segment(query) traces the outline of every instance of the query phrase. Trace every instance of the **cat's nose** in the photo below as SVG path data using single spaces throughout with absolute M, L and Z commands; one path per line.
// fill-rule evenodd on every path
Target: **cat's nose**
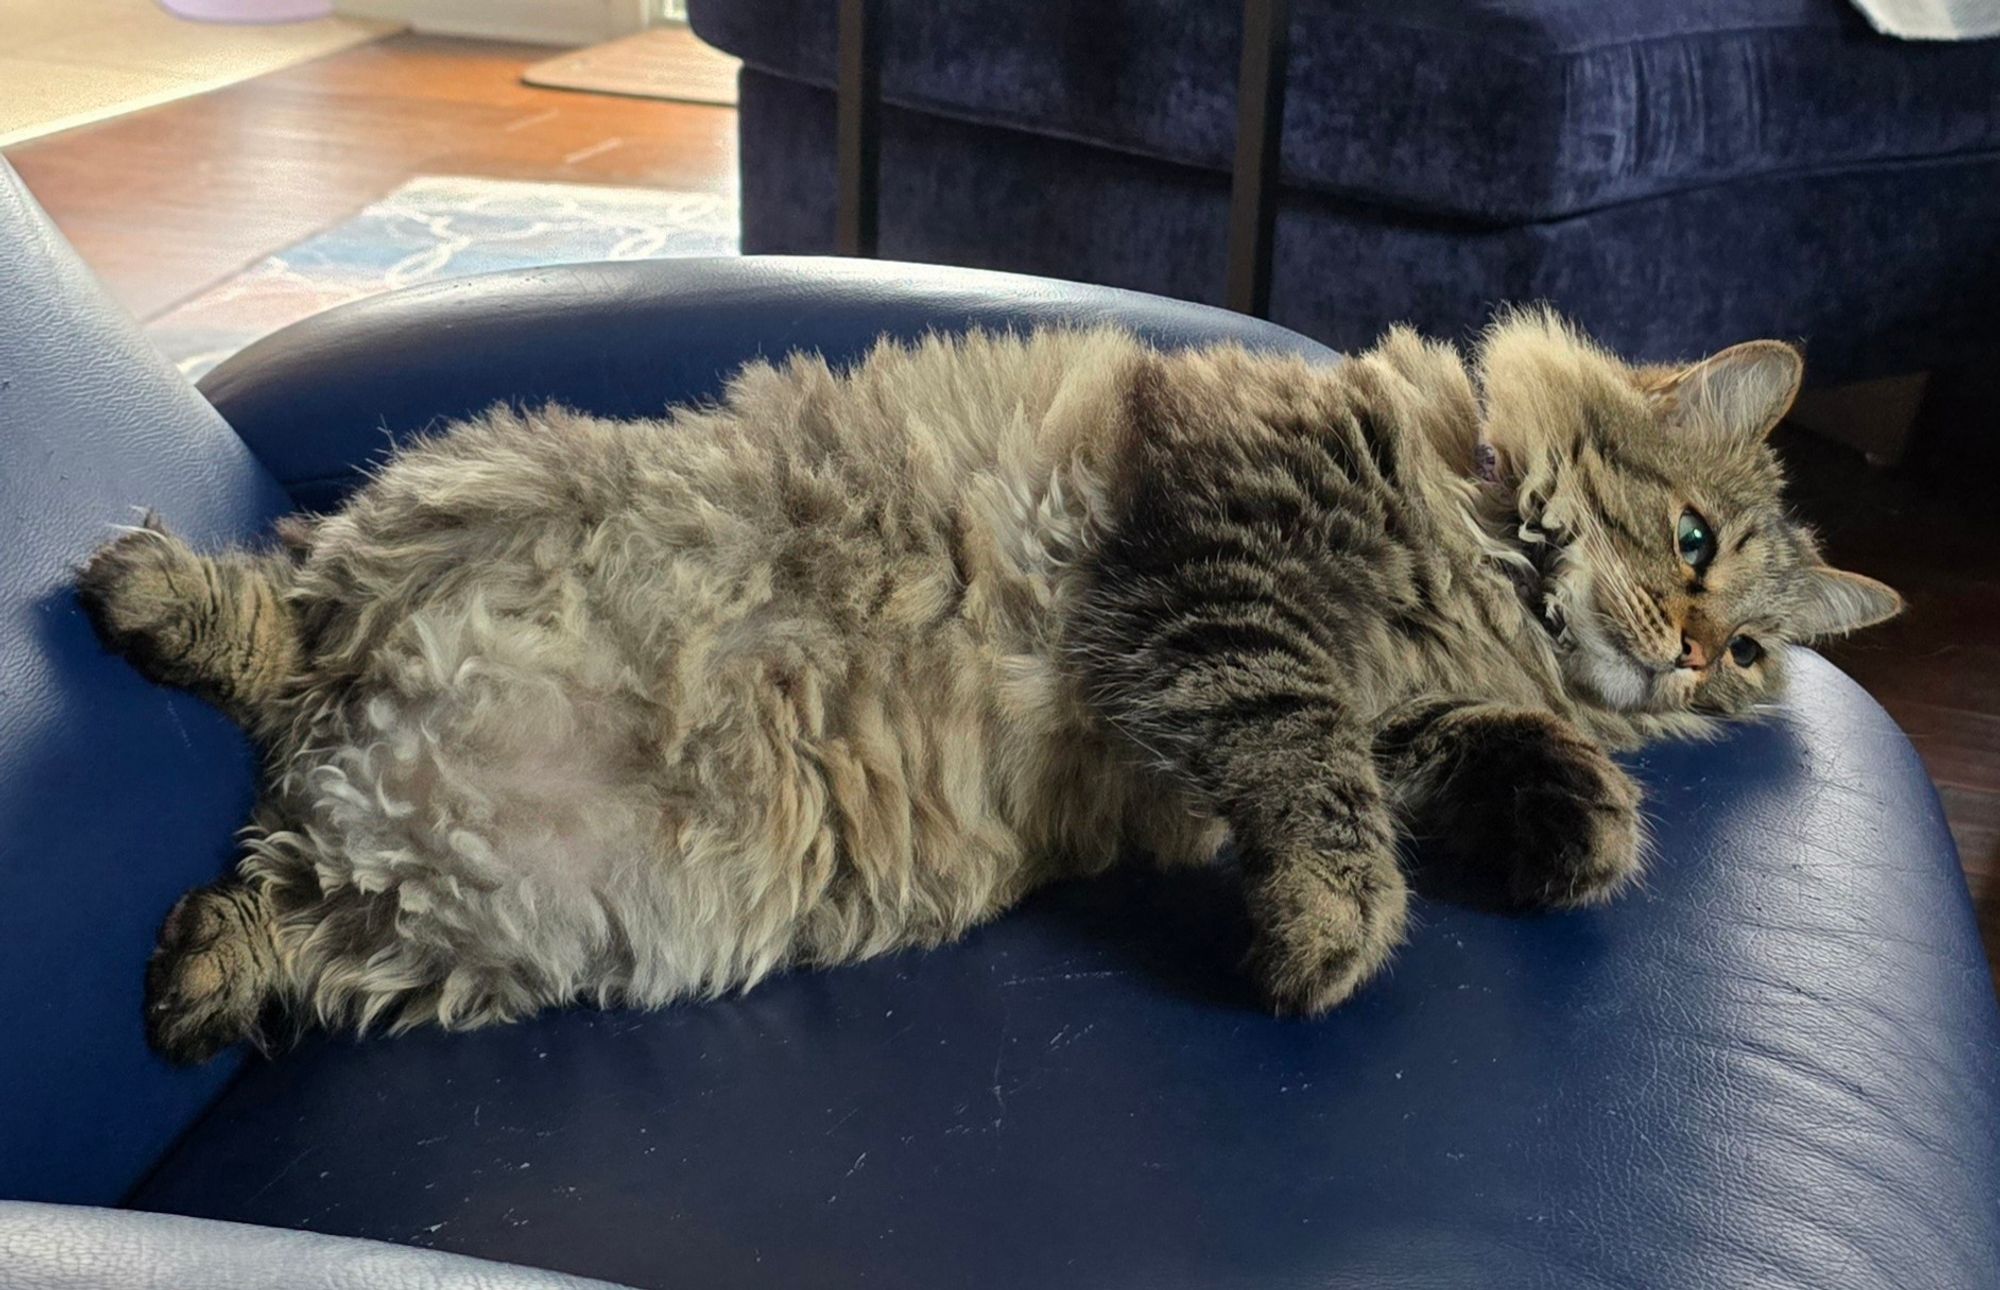
M 1699 642 L 1683 634 L 1681 641 L 1681 650 L 1678 662 L 1678 666 L 1699 670 L 1707 667 L 1710 659 L 1707 649 Z

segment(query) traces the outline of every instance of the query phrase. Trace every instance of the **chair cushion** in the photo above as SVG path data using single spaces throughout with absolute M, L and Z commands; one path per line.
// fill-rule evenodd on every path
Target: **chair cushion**
M 247 542 L 288 507 L 287 498 L 215 413 L 102 292 L 2 161 L 0 165 L 0 654 L 0 1056 L 0 1196 L 111 1204 L 222 1085 L 232 1064 L 173 1073 L 146 1050 L 141 1023 L 142 969 L 160 921 L 182 890 L 215 876 L 231 858 L 231 836 L 250 811 L 255 761 L 245 740 L 220 714 L 187 695 L 159 690 L 99 645 L 69 589 L 76 566 L 148 506 L 196 543 Z
M 1282 162 L 1287 183 L 1418 211 L 1508 222 L 1541 219 L 1732 178 L 1989 150 L 2000 146 L 2000 41 L 1912 44 L 1876 34 L 1847 0 L 1294 0 Z M 1076 140 L 1211 169 L 1227 169 L 1232 156 L 1241 6 L 1180 0 L 1134 0 L 1110 6 L 1050 0 L 940 6 L 923 0 L 883 0 L 885 100 L 939 115 Z M 822 86 L 833 84 L 835 6 L 816 0 L 691 0 L 696 31 L 754 68 Z
M 942 1286 L 1047 1290 L 1174 1286 L 1977 1286 L 2000 1264 L 2000 1020 L 1956 859 L 1932 788 L 1905 738 L 1854 684 L 1808 654 L 1784 714 L 1711 745 L 1662 746 L 1639 759 L 1658 850 L 1644 888 L 1600 911 L 1513 917 L 1427 899 L 1393 970 L 1323 1022 L 1278 1021 L 1260 1013 L 1236 970 L 1248 933 L 1230 870 L 1131 872 L 1052 890 L 954 946 L 833 971 L 787 975 L 736 999 L 645 1014 L 571 1011 L 507 1029 L 350 1042 L 315 1039 L 246 1073 L 135 1195 L 139 1208 L 367 1236 L 659 1287 Z

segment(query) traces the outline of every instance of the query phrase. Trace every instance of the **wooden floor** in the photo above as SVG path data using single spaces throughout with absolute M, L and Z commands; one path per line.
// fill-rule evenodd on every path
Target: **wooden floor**
M 152 318 L 259 258 L 347 217 L 415 174 L 437 174 L 650 186 L 696 191 L 730 190 L 736 183 L 734 109 L 570 93 L 519 85 L 520 69 L 549 55 L 547 48 L 399 36 L 191 99 L 16 146 L 5 155 L 85 259 L 142 320 Z
M 1876 471 L 1850 452 L 1804 434 L 1781 429 L 1779 443 L 1793 475 L 1796 507 L 1820 529 L 1833 562 L 1880 577 L 1903 592 L 1909 605 L 1904 617 L 1823 651 L 1876 697 L 1910 736 L 1938 787 L 1977 906 L 1990 965 L 2000 988 L 2000 507 L 1992 502 L 1991 475 L 1983 470 L 1955 473 L 1936 464 L 1904 471 Z M 1953 434 L 2000 442 L 2000 413 L 1989 403 L 1951 408 Z
M 118 297 L 144 319 L 154 316 L 268 253 L 340 220 L 415 174 L 437 173 L 715 190 L 735 184 L 734 112 L 728 109 L 571 94 L 521 86 L 519 70 L 548 50 L 400 36 L 194 99 L 20 146 L 7 155 L 57 222 Z M 1836 561 L 1886 579 L 1907 594 L 1912 608 L 1904 620 L 1829 652 L 1882 701 L 1915 741 L 1939 786 L 1980 910 L 1991 962 L 2000 963 L 2000 507 L 1984 499 L 1991 470 L 1958 483 L 1872 470 L 1850 453 L 1803 434 L 1785 433 L 1784 446 L 1799 481 L 1800 509 L 1820 523 Z M 2000 442 L 1991 400 L 1959 408 L 1976 442 Z

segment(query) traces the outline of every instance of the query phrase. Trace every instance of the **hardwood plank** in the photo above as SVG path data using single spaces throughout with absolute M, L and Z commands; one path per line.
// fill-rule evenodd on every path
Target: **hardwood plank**
M 1969 789 L 1940 784 L 1940 793 L 1965 870 L 1996 990 L 2000 987 L 2000 900 L 2000 791 Z
M 1778 440 L 1794 478 L 1794 492 L 1801 513 L 1819 524 L 1835 562 L 1884 579 L 1902 591 L 1910 604 L 1897 621 L 1825 647 L 1825 654 L 1864 685 L 1909 734 L 1937 784 L 1977 909 L 1990 967 L 2000 984 L 2000 509 L 1992 506 L 1977 471 L 1954 479 L 1947 471 L 1873 470 L 1850 451 L 1783 429 Z M 1952 410 L 1959 417 L 1993 414 L 1962 406 Z
M 148 319 L 270 253 L 338 221 L 415 175 L 430 173 L 726 191 L 736 184 L 734 111 L 724 108 L 585 95 L 520 85 L 519 70 L 548 53 L 545 48 L 408 36 L 383 41 L 208 94 L 19 146 L 7 155 L 56 222 L 127 307 Z
M 1947 786 L 1974 791 L 1993 791 L 1992 767 L 2000 763 L 2000 715 L 1915 700 L 1899 700 L 1893 713 L 1916 747 L 1939 788 Z

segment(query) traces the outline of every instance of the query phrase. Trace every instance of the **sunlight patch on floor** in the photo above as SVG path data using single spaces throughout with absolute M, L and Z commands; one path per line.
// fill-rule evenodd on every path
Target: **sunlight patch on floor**
M 0 147 L 224 86 L 358 45 L 398 29 L 397 24 L 338 18 L 269 25 L 228 25 L 187 21 L 167 13 L 151 0 L 7 0 L 0 4 Z

